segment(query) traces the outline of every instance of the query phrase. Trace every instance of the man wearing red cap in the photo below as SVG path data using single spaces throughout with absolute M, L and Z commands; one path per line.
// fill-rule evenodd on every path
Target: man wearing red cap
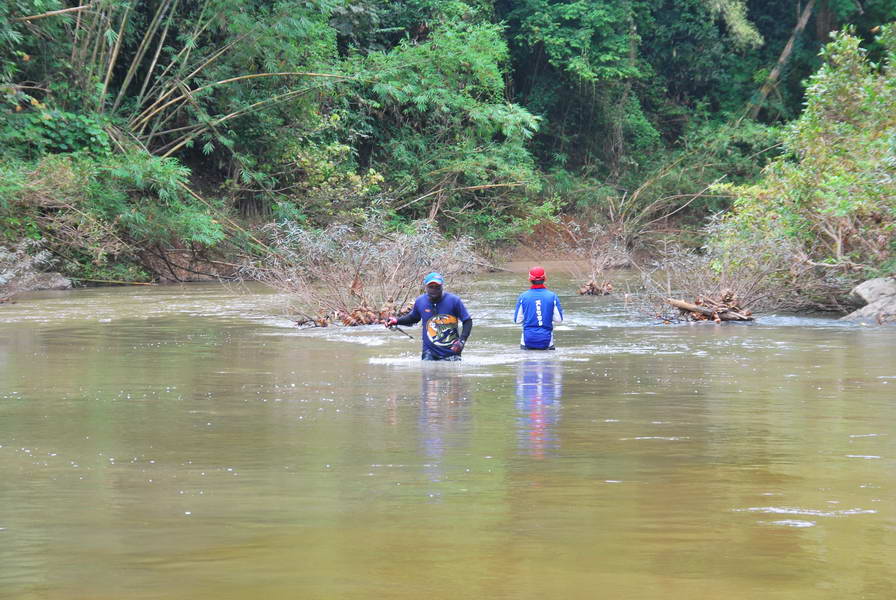
M 514 323 L 522 323 L 523 329 L 521 340 L 521 348 L 535 350 L 554 350 L 553 333 L 553 321 L 562 322 L 563 318 L 562 306 L 556 294 L 545 287 L 546 276 L 544 268 L 536 266 L 529 271 L 530 289 L 519 296 L 514 315 Z

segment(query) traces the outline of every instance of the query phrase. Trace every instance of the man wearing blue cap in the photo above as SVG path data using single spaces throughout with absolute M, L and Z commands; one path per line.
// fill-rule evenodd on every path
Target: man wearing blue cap
M 426 292 L 417 298 L 411 311 L 400 318 L 391 317 L 385 321 L 385 327 L 391 327 L 397 325 L 413 325 L 422 320 L 422 360 L 445 360 L 458 361 L 472 329 L 472 319 L 460 298 L 455 295 L 443 292 L 443 278 L 439 273 L 433 272 L 424 277 L 423 284 Z

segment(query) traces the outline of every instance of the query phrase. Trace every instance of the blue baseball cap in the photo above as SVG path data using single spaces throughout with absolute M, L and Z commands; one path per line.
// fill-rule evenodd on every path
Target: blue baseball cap
M 426 286 L 432 283 L 435 283 L 441 286 L 444 283 L 443 278 L 439 273 L 435 272 L 431 272 L 424 277 L 423 281 L 423 285 Z

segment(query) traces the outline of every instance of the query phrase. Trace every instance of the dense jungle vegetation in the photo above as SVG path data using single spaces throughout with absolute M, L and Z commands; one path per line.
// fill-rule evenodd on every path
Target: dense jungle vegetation
M 511 243 L 543 223 L 571 224 L 631 249 L 649 243 L 658 229 L 705 251 L 712 269 L 754 262 L 780 281 L 810 274 L 839 290 L 857 278 L 893 271 L 896 252 L 896 31 L 896 3 L 889 0 L 417 0 L 7 0 L 0 4 L 0 242 L 10 247 L 24 238 L 38 240 L 66 274 L 89 279 L 150 280 L 180 251 L 222 260 L 268 252 L 265 223 L 288 223 L 312 229 L 376 218 L 398 231 L 418 219 L 431 219 L 448 235 L 470 235 L 487 247 Z

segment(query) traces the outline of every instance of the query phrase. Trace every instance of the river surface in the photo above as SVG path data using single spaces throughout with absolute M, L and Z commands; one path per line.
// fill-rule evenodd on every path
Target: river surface
M 657 325 L 629 315 L 620 298 L 579 298 L 558 282 L 568 321 L 556 330 L 557 352 L 524 353 L 510 315 L 524 277 L 501 273 L 457 289 L 476 322 L 462 363 L 420 363 L 419 328 L 408 328 L 415 341 L 379 327 L 298 330 L 282 313 L 283 298 L 263 291 L 214 285 L 97 289 L 32 294 L 0 308 L 0 598 L 5 599 L 540 599 L 891 599 L 896 597 L 896 367 L 894 329 L 843 324 L 834 320 L 770 316 L 754 324 Z

